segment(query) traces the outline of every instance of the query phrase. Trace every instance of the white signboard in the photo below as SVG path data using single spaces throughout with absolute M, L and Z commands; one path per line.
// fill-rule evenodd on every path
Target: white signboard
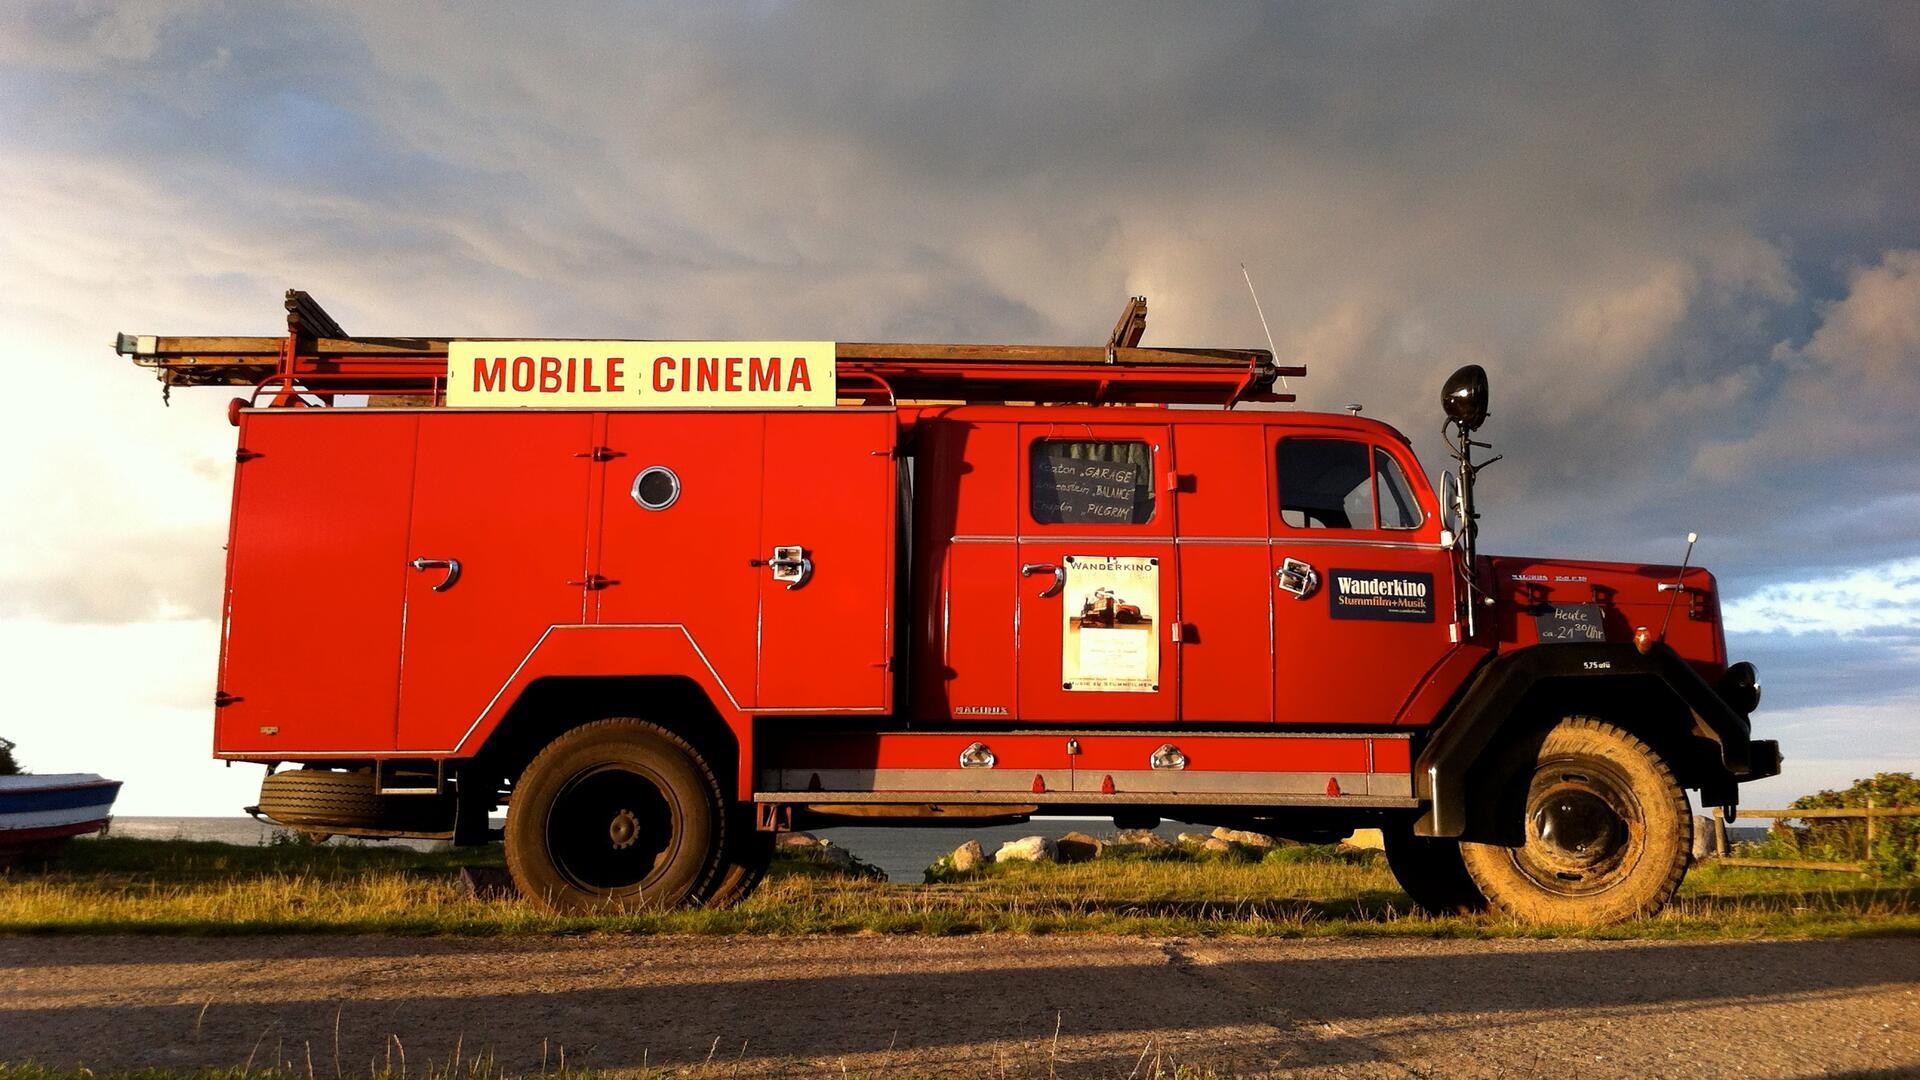
M 1070 691 L 1153 692 L 1159 690 L 1158 559 L 1145 557 L 1067 556 L 1063 610 L 1062 686 Z
M 449 344 L 446 404 L 457 407 L 629 408 L 766 407 L 833 407 L 836 402 L 836 347 L 832 341 L 533 341 L 454 341 Z

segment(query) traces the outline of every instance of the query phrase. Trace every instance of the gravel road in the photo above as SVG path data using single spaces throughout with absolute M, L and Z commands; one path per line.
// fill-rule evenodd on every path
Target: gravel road
M 726 1076 L 903 1070 L 1002 1075 L 1124 1075 L 1187 1065 L 1332 1076 L 1721 1076 L 1920 1075 L 1920 939 L 1726 943 L 1170 940 L 1099 937 L 636 938 L 598 935 L 567 938 L 244 937 L 0 937 L 0 1061 L 100 1068 L 282 1066 L 323 1077 L 406 1060 L 411 1069 L 485 1051 L 513 1073 L 559 1063 L 613 1068 L 703 1063 Z

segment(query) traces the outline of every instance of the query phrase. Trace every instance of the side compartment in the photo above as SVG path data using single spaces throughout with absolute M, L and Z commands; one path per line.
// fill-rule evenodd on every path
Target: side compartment
M 241 413 L 215 729 L 216 755 L 295 759 L 394 749 L 409 514 L 417 422 L 413 413 L 283 409 Z

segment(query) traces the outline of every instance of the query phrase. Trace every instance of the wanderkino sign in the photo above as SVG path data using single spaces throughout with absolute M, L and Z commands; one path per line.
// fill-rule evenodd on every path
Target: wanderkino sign
M 835 343 L 816 341 L 454 341 L 449 343 L 447 405 L 462 407 L 651 408 L 805 406 L 830 408 L 836 404 Z

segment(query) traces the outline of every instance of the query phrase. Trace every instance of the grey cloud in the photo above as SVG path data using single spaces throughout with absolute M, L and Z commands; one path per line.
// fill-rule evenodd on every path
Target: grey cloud
M 69 195 L 57 225 L 19 229 L 51 306 L 72 323 L 110 309 L 179 323 L 125 329 L 271 331 L 275 288 L 305 286 L 356 332 L 1098 341 L 1128 293 L 1151 296 L 1150 343 L 1261 344 L 1237 264 L 1252 268 L 1282 353 L 1311 367 L 1299 389 L 1308 408 L 1359 402 L 1412 435 L 1430 469 L 1438 469 L 1436 386 L 1454 364 L 1484 362 L 1495 379 L 1490 437 L 1509 458 L 1485 475 L 1486 543 L 1492 549 L 1670 561 L 1690 528 L 1732 594 L 1791 576 L 1914 555 L 1920 519 L 1920 375 L 1914 344 L 1920 213 L 1920 7 L 1753 5 L 1372 7 L 924 4 L 437 9 L 414 6 L 36 9 L 7 28 L 0 137 L 19 175 L 37 174 Z M 257 322 L 196 325 L 243 294 L 260 296 Z M 1904 686 L 1889 652 L 1863 667 L 1858 686 Z M 115 278 L 73 269 L 69 249 L 115 265 Z M 1803 663 L 1791 678 L 1820 686 L 1830 668 Z

